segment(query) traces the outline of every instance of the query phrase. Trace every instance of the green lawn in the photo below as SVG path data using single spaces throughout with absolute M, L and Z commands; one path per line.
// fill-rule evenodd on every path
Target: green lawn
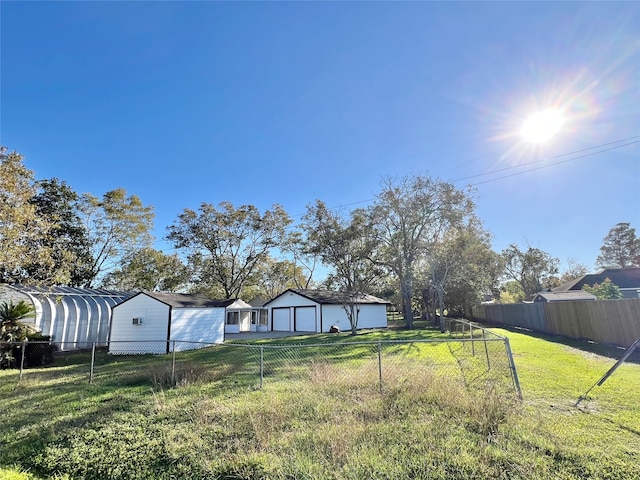
M 0 371 L 0 478 L 15 479 L 73 478 L 118 479 L 220 478 L 233 479 L 355 479 L 386 478 L 619 479 L 640 478 L 640 364 L 624 363 L 603 386 L 594 388 L 578 409 L 572 406 L 624 353 L 614 348 L 512 331 L 494 329 L 510 338 L 524 398 L 521 403 L 488 382 L 482 391 L 468 389 L 446 377 L 416 368 L 380 391 L 376 382 L 368 382 L 362 365 L 360 377 L 342 375 L 346 368 L 359 365 L 357 355 L 342 358 L 343 366 L 317 364 L 308 380 L 274 376 L 258 391 L 254 376 L 243 376 L 233 347 L 212 354 L 210 349 L 184 353 L 179 388 L 167 388 L 167 358 L 150 356 L 116 358 L 104 355 L 96 369 L 97 381 L 89 386 L 82 354 L 58 358 L 60 365 L 29 373 L 19 385 L 16 371 Z M 353 338 L 347 334 L 300 337 L 259 342 L 269 344 L 429 338 L 442 336 L 435 330 L 369 332 Z M 416 349 L 411 358 L 418 365 L 429 349 Z

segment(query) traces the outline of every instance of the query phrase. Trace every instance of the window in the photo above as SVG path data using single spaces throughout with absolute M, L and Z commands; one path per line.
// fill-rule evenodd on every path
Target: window
M 235 311 L 236 312 L 227 312 L 227 317 L 226 324 L 229 325 L 238 325 L 239 323 L 239 312 Z
M 268 325 L 268 313 L 267 309 L 262 309 L 261 311 L 260 309 L 259 324 L 260 325 L 264 325 L 264 326 Z
M 142 325 L 143 323 L 143 319 L 139 317 L 137 317 L 132 319 L 132 324 L 135 325 Z

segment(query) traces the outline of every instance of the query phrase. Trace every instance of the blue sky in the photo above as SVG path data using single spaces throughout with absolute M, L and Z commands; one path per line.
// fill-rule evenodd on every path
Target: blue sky
M 170 251 L 162 236 L 184 208 L 197 209 L 201 202 L 253 204 L 263 210 L 278 202 L 297 220 L 317 197 L 332 207 L 356 203 L 364 207 L 379 189 L 381 177 L 426 174 L 464 186 L 477 183 L 477 213 L 494 236 L 494 247 L 498 252 L 510 243 L 539 247 L 565 262 L 571 257 L 593 269 L 602 239 L 617 222 L 629 222 L 640 232 L 640 26 L 639 2 L 62 2 L 1 2 L 0 143 L 25 155 L 25 163 L 40 178 L 60 177 L 78 191 L 98 195 L 120 186 L 155 207 L 157 247 Z M 565 111 L 565 125 L 551 141 L 540 145 L 525 144 L 518 130 L 528 115 L 551 106 Z

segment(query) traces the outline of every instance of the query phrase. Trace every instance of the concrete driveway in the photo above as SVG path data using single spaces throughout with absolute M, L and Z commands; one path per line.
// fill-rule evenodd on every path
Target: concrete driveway
M 308 335 L 316 332 L 300 332 L 278 331 L 269 331 L 267 332 L 254 332 L 232 333 L 225 333 L 225 342 L 245 341 L 249 340 L 266 339 L 289 337 L 295 336 Z

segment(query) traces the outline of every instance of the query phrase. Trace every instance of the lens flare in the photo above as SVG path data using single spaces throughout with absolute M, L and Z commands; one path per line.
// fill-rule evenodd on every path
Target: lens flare
M 551 139 L 561 128 L 565 121 L 562 111 L 555 109 L 548 109 L 548 110 L 537 112 L 530 116 L 524 123 L 521 130 L 521 134 L 526 141 L 533 143 L 544 143 Z

